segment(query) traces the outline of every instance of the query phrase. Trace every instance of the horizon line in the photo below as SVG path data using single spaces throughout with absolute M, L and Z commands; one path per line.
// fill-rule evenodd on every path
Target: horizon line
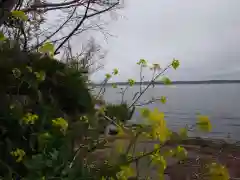
M 172 81 L 171 84 L 222 84 L 227 83 L 225 84 L 230 83 L 240 83 L 240 80 L 193 80 L 191 81 Z M 116 82 L 110 82 L 106 83 L 106 85 L 110 85 L 115 84 L 119 85 L 123 84 L 124 85 L 129 83 L 126 81 L 118 81 Z M 142 83 L 143 85 L 150 82 L 152 81 L 145 81 L 139 82 L 141 81 L 136 81 L 135 84 L 139 84 Z M 97 85 L 101 85 L 102 83 L 91 82 L 90 84 Z M 157 82 L 152 83 L 154 84 L 164 84 L 163 82 L 159 81 Z

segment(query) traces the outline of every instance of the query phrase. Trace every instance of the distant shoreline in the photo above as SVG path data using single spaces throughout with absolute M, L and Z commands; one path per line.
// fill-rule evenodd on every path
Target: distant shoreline
M 183 84 L 181 85 L 187 84 L 191 85 L 192 83 L 192 85 L 197 84 L 240 84 L 240 80 L 207 80 L 205 81 L 172 81 L 171 85 L 172 84 L 176 84 L 174 85 L 179 84 L 179 85 Z M 119 85 L 128 85 L 128 82 L 109 82 L 111 83 L 107 83 L 106 86 L 110 86 L 114 84 Z M 100 86 L 103 84 L 97 83 L 91 83 L 89 85 L 96 86 Z M 161 82 L 154 82 L 154 85 L 162 85 L 165 83 Z M 141 83 L 143 84 L 141 85 L 148 85 L 149 83 L 149 81 L 145 81 Z M 140 85 L 140 82 L 135 82 L 135 85 Z

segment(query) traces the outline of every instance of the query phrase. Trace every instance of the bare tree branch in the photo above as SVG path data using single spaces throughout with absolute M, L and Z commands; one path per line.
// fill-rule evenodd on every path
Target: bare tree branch
M 38 9 L 52 7 L 57 8 L 65 6 L 72 6 L 76 4 L 81 5 L 82 5 L 87 1 L 81 0 L 71 0 L 73 1 L 58 3 L 43 3 L 35 4 L 33 5 L 29 8 L 22 9 L 22 11 L 26 12 L 35 11 Z
M 76 6 L 73 11 L 69 17 L 67 19 L 55 32 L 48 36 L 47 36 L 45 40 L 44 40 L 33 48 L 34 49 L 36 49 L 42 45 L 47 41 L 50 39 L 60 31 L 70 20 L 73 16 L 76 11 Z
M 89 15 L 87 15 L 87 11 L 88 12 L 91 0 L 89 0 L 88 3 L 87 7 L 85 11 L 84 15 L 79 23 L 72 31 L 63 41 L 56 49 L 54 54 L 56 54 L 63 45 L 70 39 L 79 28 L 83 23 L 86 19 L 100 14 L 108 11 L 115 7 L 118 3 L 116 3 L 113 5 L 105 9 L 95 13 L 93 13 Z
M 70 39 L 83 23 L 87 16 L 88 9 L 90 5 L 91 1 L 92 0 L 88 0 L 88 3 L 86 8 L 85 11 L 84 15 L 78 25 L 73 29 L 71 33 L 69 33 L 69 34 L 63 41 L 56 49 L 54 53 L 55 54 L 57 54 L 58 50 Z

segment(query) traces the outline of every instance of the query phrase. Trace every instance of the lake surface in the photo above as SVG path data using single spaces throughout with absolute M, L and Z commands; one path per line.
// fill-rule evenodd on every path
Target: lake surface
M 172 130 L 176 131 L 187 124 L 192 126 L 196 121 L 196 115 L 199 113 L 209 116 L 212 123 L 213 128 L 211 133 L 202 133 L 195 131 L 190 134 L 192 136 L 197 136 L 219 138 L 225 138 L 229 135 L 232 140 L 240 140 L 240 84 L 203 84 L 193 85 L 190 84 L 186 85 L 174 85 L 168 86 L 158 85 L 153 88 L 149 88 L 147 92 L 142 97 L 138 103 L 145 102 L 153 98 L 157 98 L 163 96 L 167 96 L 167 103 L 163 104 L 159 101 L 146 106 L 152 109 L 156 108 L 165 113 L 168 126 Z M 119 86 L 117 90 L 109 86 L 106 90 L 104 97 L 105 100 L 110 103 L 121 103 L 121 94 L 118 93 L 121 87 L 124 88 L 124 86 Z M 139 91 L 139 86 L 135 86 L 128 89 L 124 98 L 130 104 L 135 93 Z M 140 116 L 138 108 L 133 116 L 132 121 L 139 123 L 144 123 L 144 120 Z

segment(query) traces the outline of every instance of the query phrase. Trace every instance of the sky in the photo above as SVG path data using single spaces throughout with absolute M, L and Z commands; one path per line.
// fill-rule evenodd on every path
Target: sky
M 181 80 L 185 81 L 190 80 L 231 79 L 240 79 L 240 0 L 203 0 L 199 1 L 189 0 L 124 0 L 124 8 L 117 11 L 118 15 L 118 19 L 111 19 L 106 27 L 107 31 L 113 35 L 106 40 L 101 33 L 90 33 L 89 36 L 93 36 L 103 47 L 108 52 L 103 62 L 104 68 L 91 76 L 92 81 L 99 82 L 103 80 L 106 73 L 111 73 L 114 68 L 119 68 L 119 75 L 113 77 L 110 81 L 125 81 L 130 78 L 139 80 L 139 68 L 136 64 L 140 59 L 144 59 L 151 63 L 158 63 L 161 67 L 165 67 L 174 58 L 179 59 L 181 64 L 177 71 L 173 70 L 168 71 L 165 75 L 170 77 L 173 80 Z M 87 37 L 83 36 L 76 38 L 75 48 L 78 48 L 79 41 Z M 147 69 L 145 73 L 146 80 L 152 77 L 152 73 Z
M 163 67 L 172 61 L 173 58 L 179 59 L 181 63 L 180 68 L 176 71 L 171 70 L 165 74 L 174 80 L 198 80 L 221 79 L 240 79 L 240 0 L 203 0 L 199 1 L 187 0 L 125 0 L 123 9 L 118 12 L 119 16 L 118 20 L 113 20 L 107 27 L 108 31 L 114 36 L 105 41 L 100 41 L 108 53 L 104 61 L 104 69 L 92 75 L 91 79 L 96 82 L 101 81 L 106 73 L 111 73 L 113 68 L 119 68 L 119 75 L 114 77 L 111 81 L 126 81 L 128 78 L 139 79 L 139 68 L 135 63 L 142 58 L 152 63 L 158 63 Z M 145 75 L 146 79 L 150 78 L 152 73 L 146 69 Z

